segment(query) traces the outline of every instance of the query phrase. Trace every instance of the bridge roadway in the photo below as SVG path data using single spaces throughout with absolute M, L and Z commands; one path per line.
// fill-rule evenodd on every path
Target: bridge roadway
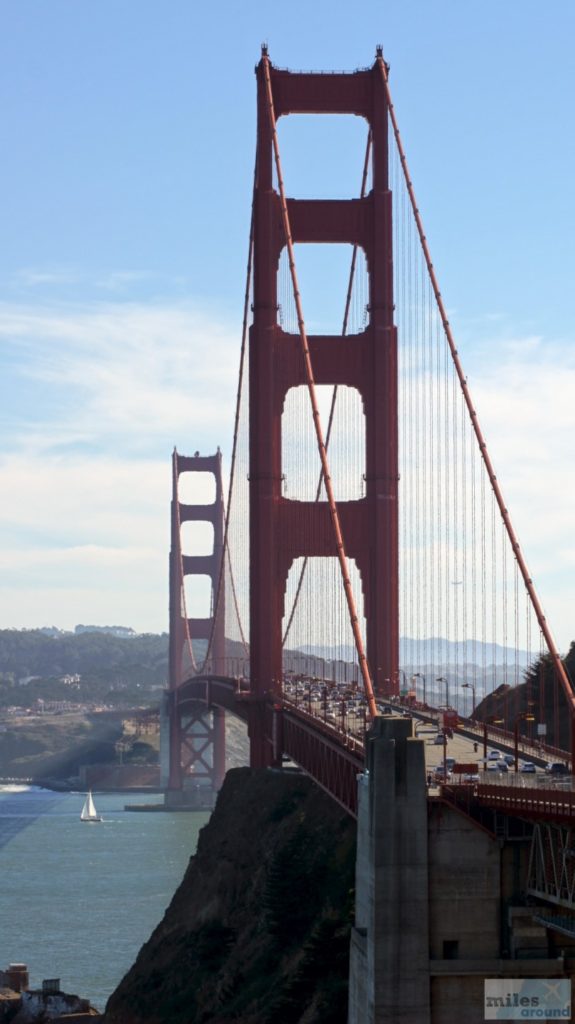
M 573 823 L 575 819 L 575 779 L 571 776 L 549 776 L 540 768 L 544 761 L 529 748 L 527 759 L 520 745 L 520 761 L 529 760 L 540 763 L 535 773 L 528 774 L 511 770 L 504 774 L 482 770 L 483 736 L 466 726 L 454 732 L 445 744 L 436 742 L 438 727 L 433 715 L 396 706 L 393 712 L 413 718 L 414 734 L 424 741 L 426 769 L 431 777 L 430 796 L 470 806 L 474 804 L 514 816 L 557 823 Z M 342 714 L 340 718 L 326 713 L 325 701 L 288 699 L 285 695 L 281 704 L 268 704 L 270 733 L 275 735 L 284 757 L 302 768 L 348 812 L 355 817 L 357 809 L 357 776 L 364 768 L 364 717 L 362 711 Z M 247 680 L 224 677 L 197 676 L 185 682 L 178 691 L 178 704 L 184 707 L 187 701 L 198 701 L 219 706 L 247 722 L 252 698 Z M 443 767 L 444 756 L 452 758 L 459 764 L 478 766 L 476 771 L 451 774 L 445 782 L 434 773 Z M 513 754 L 513 743 L 508 737 L 500 735 L 496 739 L 489 737 L 488 752 L 494 750 Z

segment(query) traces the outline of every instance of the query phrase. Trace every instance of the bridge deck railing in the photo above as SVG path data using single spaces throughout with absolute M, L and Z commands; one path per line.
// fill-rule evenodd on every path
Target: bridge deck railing
M 564 793 L 575 793 L 575 778 L 570 775 L 555 775 L 544 773 L 537 773 L 529 774 L 509 772 L 500 774 L 496 772 L 482 771 L 478 774 L 478 780 L 475 785 L 480 786 L 498 787 L 504 789 L 539 791 L 546 790 L 560 791 Z

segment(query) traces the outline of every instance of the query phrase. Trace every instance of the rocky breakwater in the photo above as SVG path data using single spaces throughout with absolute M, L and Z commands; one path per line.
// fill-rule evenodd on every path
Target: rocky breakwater
M 103 1020 L 109 1024 L 269 1024 L 346 1024 L 349 938 L 352 915 L 355 855 L 355 823 L 302 773 L 239 769 L 229 771 L 210 821 L 201 832 L 197 851 L 161 923 L 141 950 L 137 960 L 109 1000 Z

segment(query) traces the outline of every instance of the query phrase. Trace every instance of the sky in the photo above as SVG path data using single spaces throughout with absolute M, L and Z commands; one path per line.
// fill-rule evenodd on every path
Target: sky
M 379 43 L 390 66 L 394 102 L 436 271 L 493 460 L 528 563 L 561 648 L 575 638 L 575 479 L 572 472 L 575 439 L 575 136 L 573 129 L 575 7 L 571 1 L 493 0 L 390 0 L 386 3 L 294 0 L 289 4 L 136 0 L 18 0 L 0 10 L 0 99 L 3 155 L 0 170 L 0 628 L 84 623 L 128 625 L 141 632 L 167 630 L 171 450 L 230 453 L 239 350 L 255 143 L 255 67 L 265 40 L 274 64 L 294 69 L 347 70 L 371 65 Z M 287 192 L 295 195 L 311 170 L 313 185 L 337 196 L 362 166 L 352 129 L 349 144 L 333 152 L 331 137 L 293 131 L 281 126 Z

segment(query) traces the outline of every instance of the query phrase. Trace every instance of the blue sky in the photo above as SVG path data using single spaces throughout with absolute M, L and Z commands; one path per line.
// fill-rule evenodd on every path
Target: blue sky
M 264 39 L 274 63 L 296 69 L 350 69 L 371 64 L 379 42 L 390 65 L 394 100 L 434 261 L 493 457 L 542 599 L 561 645 L 574 638 L 575 486 L 571 481 L 575 440 L 575 245 L 575 138 L 573 128 L 575 6 L 568 0 L 550 2 L 393 0 L 385 4 L 293 0 L 292 4 L 129 0 L 80 3 L 75 0 L 20 0 L 0 12 L 0 75 L 3 156 L 0 172 L 0 419 L 3 441 L 0 457 L 0 626 L 120 622 L 142 631 L 166 629 L 171 449 L 229 452 L 239 345 L 255 135 L 255 66 Z M 362 156 L 350 145 L 338 150 L 329 138 L 293 133 L 287 123 L 283 135 L 287 189 L 297 195 L 306 171 L 317 169 L 320 141 L 334 174 L 315 178 L 331 195 L 359 177 Z

